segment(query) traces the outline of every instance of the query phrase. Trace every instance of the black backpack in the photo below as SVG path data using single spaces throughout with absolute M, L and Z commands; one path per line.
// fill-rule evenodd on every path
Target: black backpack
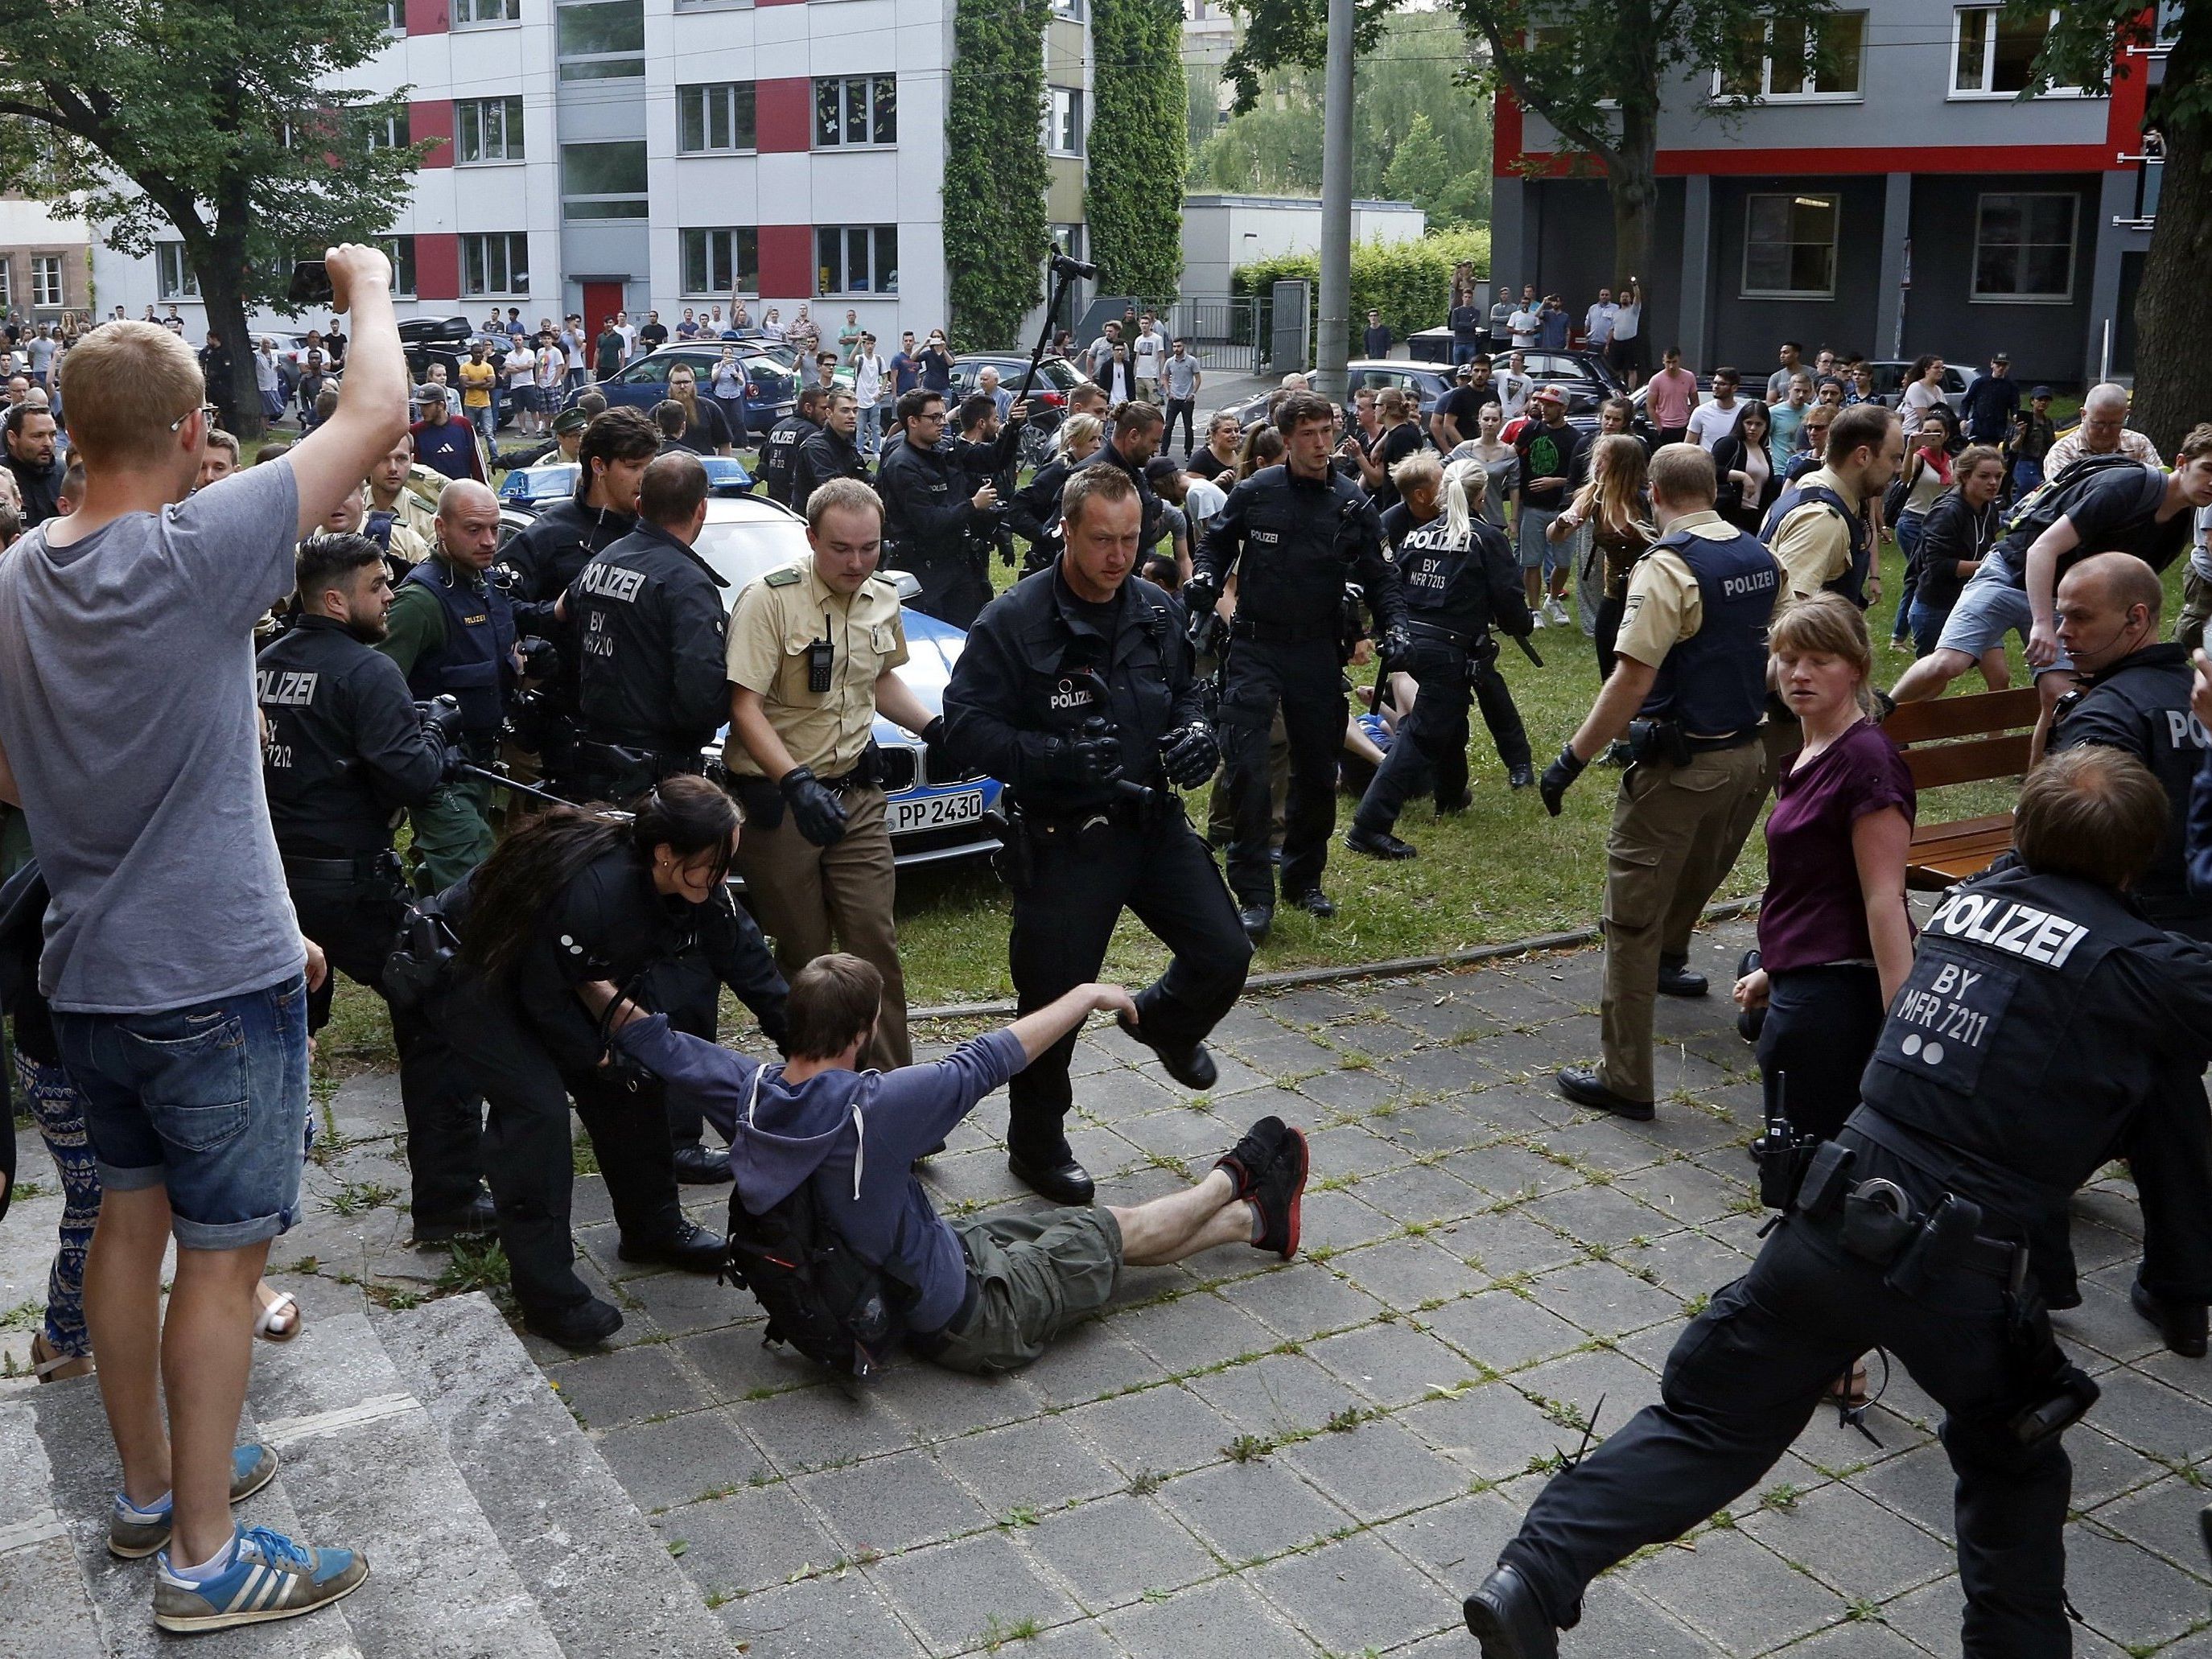
M 779 1201 L 757 1215 L 745 1206 L 740 1186 L 731 1200 L 726 1261 L 720 1282 L 743 1285 L 768 1314 L 763 1345 L 787 1345 L 826 1368 L 866 1381 L 883 1367 L 904 1330 L 902 1314 L 913 1299 L 912 1289 L 865 1261 L 840 1234 L 821 1205 L 811 1175 Z M 750 1121 L 760 1079 L 757 1072 L 744 1115 Z M 860 1124 L 856 1099 L 852 1121 Z

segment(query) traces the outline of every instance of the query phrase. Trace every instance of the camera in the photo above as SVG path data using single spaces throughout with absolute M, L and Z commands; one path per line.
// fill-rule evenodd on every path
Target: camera
M 1055 251 L 1049 262 L 1049 269 L 1054 276 L 1068 279 L 1079 278 L 1087 280 L 1095 279 L 1098 274 L 1097 264 L 1076 260 L 1064 252 Z

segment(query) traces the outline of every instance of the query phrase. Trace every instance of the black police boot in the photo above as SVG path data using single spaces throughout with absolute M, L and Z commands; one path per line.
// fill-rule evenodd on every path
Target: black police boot
M 1462 791 L 1455 799 L 1438 799 L 1435 804 L 1435 814 L 1439 817 L 1453 816 L 1465 812 L 1471 807 L 1474 799 L 1471 787 Z
M 570 1350 L 584 1350 L 597 1346 L 620 1328 L 624 1322 L 620 1312 L 609 1304 L 597 1298 L 591 1298 L 551 1310 L 524 1309 L 523 1320 L 526 1329 Z
M 716 1273 L 721 1270 L 726 1254 L 726 1239 L 689 1221 L 680 1221 L 669 1233 L 656 1238 L 635 1241 L 623 1239 L 618 1247 L 618 1257 L 624 1261 L 660 1263 L 693 1273 Z
M 1765 1019 L 1766 1008 L 1763 1006 L 1757 1008 L 1739 1008 L 1736 1023 L 1740 1036 L 1748 1043 L 1754 1044 L 1758 1042 Z M 1758 970 L 1761 964 L 1761 952 L 1754 947 L 1743 952 L 1737 965 L 1737 979 L 1741 979 Z
M 1534 787 L 1537 780 L 1532 763 L 1523 763 L 1509 769 L 1509 781 L 1511 787 L 1516 791 Z
M 1011 1172 L 1036 1192 L 1056 1204 L 1071 1206 L 1090 1206 L 1096 1196 L 1093 1179 L 1074 1157 L 1063 1134 L 1054 1136 L 1051 1143 L 1027 1148 L 1010 1139 L 1008 1166 Z
M 2142 1317 L 2159 1328 L 2165 1345 L 2171 1352 L 2185 1358 L 2202 1358 L 2208 1352 L 2208 1311 L 2205 1304 L 2175 1301 L 2157 1296 L 2145 1287 L 2139 1278 L 2131 1283 L 2130 1298 L 2131 1305 Z
M 496 1229 L 495 1203 L 489 1193 L 480 1190 L 465 1206 L 434 1216 L 416 1216 L 413 1231 L 415 1242 L 419 1244 L 449 1243 L 459 1238 L 482 1238 L 492 1236 Z
M 1467 1626 L 1480 1642 L 1482 1659 L 1557 1659 L 1557 1632 L 1538 1604 L 1532 1589 L 1513 1567 L 1500 1565 L 1462 1604 Z
M 1273 908 L 1272 904 L 1255 904 L 1239 908 L 1239 921 L 1250 943 L 1255 946 L 1264 942 L 1272 928 Z
M 1116 1024 L 1133 1040 L 1153 1050 L 1168 1075 L 1186 1088 L 1198 1092 L 1210 1090 L 1218 1080 L 1218 1067 L 1203 1042 L 1181 1046 L 1154 1042 L 1125 1015 L 1116 1015 Z
M 1387 830 L 1364 829 L 1356 823 L 1346 832 L 1344 844 L 1352 851 L 1382 860 L 1401 860 L 1418 857 L 1418 848 Z
M 1336 906 L 1320 888 L 1315 887 L 1295 894 L 1285 893 L 1284 902 L 1319 919 L 1326 921 L 1334 918 L 1337 913 Z
M 674 1154 L 675 1171 L 679 1182 L 692 1184 L 715 1184 L 732 1181 L 733 1177 L 726 1150 L 709 1148 L 702 1142 L 696 1141 L 676 1148 Z
M 1637 1121 L 1650 1121 L 1656 1115 L 1652 1103 L 1635 1101 L 1617 1094 L 1603 1085 L 1595 1068 L 1565 1067 L 1556 1073 L 1555 1083 L 1561 1095 L 1575 1103 Z
M 1703 998 L 1708 994 L 1709 985 L 1706 976 L 1687 969 L 1687 957 L 1663 955 L 1659 959 L 1657 988 L 1660 994 L 1680 998 Z

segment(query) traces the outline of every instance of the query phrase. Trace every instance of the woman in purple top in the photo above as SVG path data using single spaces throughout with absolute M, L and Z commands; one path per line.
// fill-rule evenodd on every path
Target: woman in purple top
M 1770 643 L 1778 690 L 1803 726 L 1804 744 L 1781 779 L 1766 828 L 1769 877 L 1759 914 L 1757 961 L 1734 988 L 1740 1007 L 1766 1010 L 1756 1047 L 1770 1114 L 1784 1108 L 1795 1130 L 1832 1138 L 1858 1102 L 1858 1086 L 1891 1000 L 1912 965 L 1912 933 L 1905 904 L 1905 867 L 1916 806 L 1915 787 L 1898 749 L 1864 712 L 1872 651 L 1862 612 L 1838 595 L 1821 592 L 1792 605 L 1773 626 Z

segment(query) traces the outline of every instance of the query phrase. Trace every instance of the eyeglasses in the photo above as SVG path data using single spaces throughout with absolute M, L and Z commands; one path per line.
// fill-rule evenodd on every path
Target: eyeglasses
M 183 425 L 195 413 L 200 414 L 210 425 L 213 424 L 219 414 L 217 407 L 210 404 L 203 404 L 180 416 L 168 424 L 167 429 L 173 434 L 179 433 Z

